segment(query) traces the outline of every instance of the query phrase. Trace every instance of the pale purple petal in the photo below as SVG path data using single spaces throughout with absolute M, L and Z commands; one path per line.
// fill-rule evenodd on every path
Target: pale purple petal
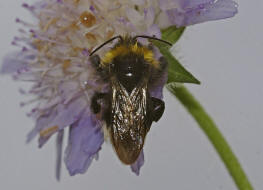
M 170 20 L 166 11 L 162 11 L 158 16 L 155 22 L 159 27 L 159 28 L 163 29 L 168 27 L 172 25 L 174 25 Z
M 126 14 L 129 19 L 129 20 L 133 25 L 137 25 L 139 23 L 143 23 L 141 22 L 145 19 L 144 18 L 142 15 L 141 16 L 139 12 L 132 8 L 127 8 L 126 10 Z
M 160 0 L 159 3 L 160 9 L 164 11 L 167 10 L 175 8 L 179 8 L 180 7 L 182 2 L 186 0 Z
M 38 140 L 38 147 L 41 148 L 46 144 L 52 135 L 56 133 L 57 132 L 53 132 L 53 133 L 47 136 L 40 136 Z
M 137 5 L 141 5 L 145 4 L 145 0 L 132 0 L 130 1 Z
M 151 36 L 155 36 L 157 38 L 161 38 L 161 32 L 159 27 L 157 26 L 159 25 L 154 24 L 153 25 L 149 27 L 146 33 L 146 35 Z
M 34 59 L 35 57 L 32 55 L 25 54 L 24 52 L 15 52 L 7 55 L 3 58 L 2 67 L 1 65 L 0 73 L 5 74 L 11 74 L 25 68 L 27 68 L 28 64 L 28 62 Z
M 149 7 L 149 8 L 144 10 L 144 21 L 147 27 L 147 28 L 151 26 L 154 22 L 155 16 L 155 11 L 153 7 Z
M 204 12 L 202 8 L 203 14 L 202 16 L 202 14 L 194 19 L 191 20 L 190 23 L 193 24 L 210 20 L 214 20 L 227 18 L 232 17 L 237 13 L 237 3 L 231 0 L 218 0 L 216 3 L 207 5 L 206 9 L 208 10 Z
M 96 156 L 102 145 L 104 141 L 104 138 L 99 121 L 95 117 L 95 116 L 87 111 L 83 116 L 79 122 L 77 122 L 71 126 L 69 137 L 68 145 L 66 149 L 65 156 L 65 163 L 70 174 L 70 175 L 74 175 L 79 173 L 82 174 L 86 172 L 92 161 Z
M 48 111 L 47 112 L 42 114 L 36 121 L 36 125 L 35 125 L 34 129 L 31 130 L 27 136 L 27 143 L 29 143 L 41 130 L 54 120 L 55 116 L 56 118 L 57 113 L 55 109 L 52 109 Z
M 66 105 L 61 104 L 49 110 L 45 113 L 43 114 L 37 119 L 35 128 L 28 134 L 27 138 L 27 142 L 29 142 L 41 131 L 58 125 L 58 129 L 62 129 L 68 126 L 69 126 L 78 120 L 79 120 L 83 112 L 86 107 L 86 100 L 83 98 L 79 98 L 75 100 Z M 39 140 L 39 147 L 41 148 L 49 139 L 56 132 L 55 130 L 46 136 L 40 136 Z
M 62 161 L 61 163 L 62 157 L 62 152 L 63 144 L 64 130 L 60 130 L 57 135 L 56 143 L 57 147 L 56 146 L 57 150 L 56 166 L 56 179 L 59 180 L 60 180 L 61 172 L 61 167 Z
M 86 99 L 82 98 L 79 98 L 75 100 L 66 105 L 61 105 L 63 104 L 58 105 L 57 111 L 58 113 L 57 115 L 52 122 L 47 125 L 47 128 L 54 126 L 58 126 L 60 130 L 61 129 L 70 125 L 76 121 L 80 118 L 83 111 L 87 106 L 87 104 Z
M 144 162 L 144 154 L 143 150 L 142 150 L 136 162 L 130 166 L 132 171 L 138 176 L 140 173 L 140 168 L 143 166 Z
M 177 9 L 181 11 L 181 10 L 185 10 L 190 8 L 191 9 L 197 7 L 202 4 L 211 3 L 215 2 L 215 0 L 161 0 L 159 1 L 160 9 L 164 11 L 167 10 L 176 8 Z
M 167 13 L 169 18 L 172 23 L 179 27 L 184 26 L 191 25 L 207 21 L 222 19 L 232 17 L 237 13 L 237 5 L 234 1 L 230 0 L 221 0 L 210 2 L 206 0 L 203 1 L 199 0 L 201 1 L 197 1 L 201 4 L 196 3 L 198 2 L 185 4 L 182 10 L 178 9 L 180 8 L 175 8 L 167 10 Z
M 79 83 L 76 81 L 69 81 L 65 82 L 61 82 L 58 87 L 59 91 L 60 98 L 61 98 L 64 104 L 66 104 L 78 93 L 79 89 Z
M 213 3 L 216 1 L 214 0 L 180 0 L 180 9 L 185 9 L 183 10 L 189 9 L 196 8 L 201 5 L 204 4 Z

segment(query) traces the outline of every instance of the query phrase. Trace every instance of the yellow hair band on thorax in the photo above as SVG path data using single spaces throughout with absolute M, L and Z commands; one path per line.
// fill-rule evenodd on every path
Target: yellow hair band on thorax
M 105 66 L 111 63 L 115 57 L 126 55 L 130 53 L 131 53 L 145 57 L 144 58 L 144 60 L 153 66 L 157 68 L 159 68 L 159 62 L 155 60 L 153 51 L 149 50 L 147 47 L 143 46 L 138 46 L 137 42 L 133 45 L 120 45 L 115 47 L 106 53 L 102 59 L 102 65 Z

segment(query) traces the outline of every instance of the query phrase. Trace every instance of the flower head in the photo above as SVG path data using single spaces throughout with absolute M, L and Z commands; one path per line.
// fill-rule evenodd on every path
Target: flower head
M 39 147 L 43 146 L 51 136 L 57 133 L 58 156 L 57 177 L 59 178 L 60 161 L 62 152 L 63 129 L 69 128 L 69 138 L 65 153 L 65 163 L 70 175 L 85 173 L 94 158 L 98 159 L 98 153 L 104 141 L 105 134 L 102 129 L 105 123 L 101 115 L 93 113 L 91 109 L 91 97 L 97 92 L 104 93 L 109 91 L 110 83 L 103 80 L 93 67 L 89 57 L 92 50 L 105 41 L 117 35 L 147 35 L 161 38 L 161 29 L 173 25 L 180 27 L 206 21 L 230 17 L 237 13 L 236 4 L 231 0 L 200 0 L 196 1 L 172 0 L 118 0 L 114 1 L 106 0 L 43 0 L 33 5 L 23 4 L 24 8 L 28 9 L 37 20 L 34 24 L 28 23 L 18 18 L 16 22 L 21 24 L 25 27 L 19 30 L 20 36 L 14 38 L 13 45 L 20 47 L 21 51 L 8 55 L 4 60 L 1 73 L 11 73 L 16 80 L 33 82 L 32 88 L 27 93 L 34 96 L 35 107 L 28 115 L 36 121 L 35 127 L 28 135 L 28 142 L 39 134 Z M 167 79 L 167 72 L 164 72 L 158 81 L 148 87 L 152 97 L 162 99 L 162 91 Z M 137 175 L 144 162 L 143 150 L 136 162 L 130 167 Z M 110 45 L 97 52 L 100 56 L 104 55 Z M 156 60 L 162 55 L 156 48 Z

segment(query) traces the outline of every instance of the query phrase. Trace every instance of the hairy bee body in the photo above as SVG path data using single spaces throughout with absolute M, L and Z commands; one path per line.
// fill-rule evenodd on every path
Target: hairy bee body
M 164 102 L 157 98 L 150 96 L 149 90 L 149 86 L 159 77 L 158 73 L 162 73 L 166 66 L 166 62 L 162 61 L 161 64 L 159 61 L 155 60 L 153 51 L 148 47 L 141 45 L 135 38 L 128 37 L 124 38 L 121 38 L 113 48 L 105 54 L 101 62 L 98 56 L 91 59 L 94 64 L 98 68 L 99 72 L 103 72 L 107 79 L 111 87 L 111 88 L 108 94 L 97 93 L 93 96 L 91 108 L 95 114 L 101 112 L 98 100 L 103 98 L 107 105 L 104 111 L 103 116 L 110 134 L 112 144 L 120 160 L 124 163 L 130 165 L 136 161 L 142 151 L 146 135 L 150 129 L 151 125 L 153 121 L 158 121 L 164 112 Z

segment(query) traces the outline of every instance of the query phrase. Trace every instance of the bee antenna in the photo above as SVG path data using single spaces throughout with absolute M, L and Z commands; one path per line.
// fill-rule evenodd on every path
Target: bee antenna
M 157 38 L 154 36 L 153 36 L 140 35 L 136 36 L 135 35 L 134 39 L 139 38 L 145 38 L 159 41 L 167 44 L 171 46 L 173 45 L 173 44 L 167 41 Z
M 116 36 L 108 40 L 99 46 L 94 50 L 91 52 L 89 56 L 91 56 L 101 48 L 107 44 L 118 38 L 121 40 L 123 40 L 123 38 L 119 35 L 120 36 Z

